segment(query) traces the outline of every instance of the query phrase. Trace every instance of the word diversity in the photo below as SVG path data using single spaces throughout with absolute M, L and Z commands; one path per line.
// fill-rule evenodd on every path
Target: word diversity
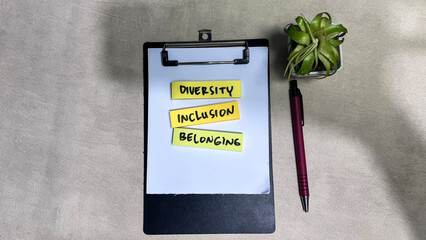
M 239 80 L 229 80 L 227 81 L 177 81 L 171 83 L 172 95 L 172 99 L 198 99 L 221 98 L 241 98 L 241 84 Z
M 242 151 L 243 134 L 239 133 L 216 131 L 187 128 L 180 128 L 182 127 L 210 123 L 240 119 L 239 108 L 237 101 L 223 103 L 172 110 L 169 111 L 170 119 L 173 130 L 173 145 L 195 147 L 235 151 Z M 200 99 L 223 98 L 237 98 L 241 97 L 241 82 L 238 80 L 229 80 L 227 81 L 177 81 L 171 83 L 171 87 L 172 99 Z

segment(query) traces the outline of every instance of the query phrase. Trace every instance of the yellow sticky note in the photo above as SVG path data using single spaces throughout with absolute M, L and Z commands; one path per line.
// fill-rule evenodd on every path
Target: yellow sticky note
M 200 99 L 223 98 L 241 98 L 241 80 L 227 80 L 225 81 L 177 81 L 171 83 L 171 87 L 172 99 Z
M 173 145 L 185 146 L 192 147 L 207 148 L 224 150 L 237 151 L 242 151 L 243 141 L 243 134 L 241 133 L 224 132 L 194 129 L 184 128 L 173 128 Z
M 169 111 L 171 124 L 172 128 L 194 125 L 204 124 L 209 123 L 232 120 L 239 119 L 240 117 L 239 112 L 238 101 L 233 101 L 235 102 L 230 102 L 219 104 L 208 105 L 204 106 L 189 108 L 173 110 Z

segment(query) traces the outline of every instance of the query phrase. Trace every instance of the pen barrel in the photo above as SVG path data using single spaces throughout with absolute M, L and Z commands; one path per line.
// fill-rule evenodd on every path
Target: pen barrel
M 297 169 L 299 192 L 300 196 L 309 196 L 309 192 L 307 171 L 305 155 L 304 140 L 303 136 L 301 110 L 301 100 L 299 96 L 291 97 L 290 102 L 291 102 L 293 131 L 295 151 Z

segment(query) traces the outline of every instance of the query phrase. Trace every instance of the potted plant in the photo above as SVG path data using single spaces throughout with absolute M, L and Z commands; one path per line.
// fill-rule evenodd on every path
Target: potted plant
M 321 76 L 325 77 L 330 76 L 337 72 L 342 66 L 342 62 L 341 45 L 345 39 L 341 38 L 347 33 L 347 29 L 342 24 L 333 24 L 330 14 L 325 11 L 316 15 L 314 19 L 309 23 L 302 14 L 295 19 L 297 24 L 289 24 L 283 29 L 290 39 L 288 46 L 289 52 L 288 63 L 285 70 L 284 75 L 288 73 L 288 79 L 291 76 Z

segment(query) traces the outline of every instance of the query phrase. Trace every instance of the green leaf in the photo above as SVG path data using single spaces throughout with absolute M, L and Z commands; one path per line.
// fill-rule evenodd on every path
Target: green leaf
M 316 69 L 318 65 L 318 48 L 315 48 L 314 51 L 314 56 L 315 64 L 313 68 L 314 69 Z
M 322 27 L 319 29 L 313 32 L 313 33 L 315 36 L 326 35 L 333 33 L 340 32 L 347 33 L 347 29 L 342 25 L 341 24 L 337 25 L 331 25 L 326 27 Z M 342 36 L 344 35 L 339 35 Z
M 330 39 L 329 42 L 332 46 L 337 47 L 341 44 L 343 43 L 344 39 L 340 40 Z
M 324 13 L 320 13 L 316 15 L 315 18 L 311 21 L 310 26 L 311 30 L 314 31 L 320 28 L 321 18 L 323 14 Z
M 299 18 L 298 16 L 295 20 L 298 25 L 303 32 L 307 32 L 306 29 L 303 19 L 300 15 Z
M 328 76 L 330 72 L 330 63 L 327 59 L 327 58 L 322 55 L 322 54 L 318 54 L 320 55 L 318 56 L 320 61 L 321 61 L 326 69 L 326 75 L 324 76 Z
M 320 37 L 319 50 L 318 48 L 319 53 L 325 57 L 335 66 L 337 65 L 337 60 L 335 55 L 333 51 L 333 49 L 335 49 L 329 42 L 325 41 L 325 37 Z
M 298 64 L 304 60 L 307 56 L 308 55 L 313 51 L 313 47 L 312 44 L 314 43 L 311 43 L 311 44 L 300 51 L 295 60 L 295 64 Z
M 317 14 L 310 24 L 310 27 L 312 31 L 314 31 L 320 28 L 321 26 L 322 15 L 325 14 L 327 15 L 330 20 L 331 23 L 331 17 L 328 12 L 323 12 L 318 14 Z
M 291 30 L 297 31 L 301 31 L 300 27 L 296 25 L 291 24 L 289 28 Z
M 330 26 L 331 24 L 331 19 L 323 17 L 321 20 L 320 26 L 321 28 Z
M 311 42 L 309 34 L 304 32 L 291 30 L 292 29 L 284 29 L 284 32 L 293 40 L 298 43 L 303 45 L 307 45 Z
M 293 70 L 295 66 L 297 66 L 300 62 L 297 61 L 297 59 L 307 51 L 308 47 L 304 47 L 301 45 L 299 46 L 302 46 L 302 49 L 298 50 L 292 57 L 288 59 L 288 63 L 285 70 L 284 75 L 284 77 L 287 72 L 291 63 L 294 63 L 293 67 L 289 70 L 288 77 L 288 79 L 290 79 L 292 71 Z
M 297 73 L 301 75 L 305 75 L 309 73 L 311 70 L 314 62 L 315 56 L 314 58 L 314 53 L 312 52 L 304 59 L 300 68 L 298 72 Z
M 334 33 L 333 33 L 326 35 L 326 39 L 327 41 L 334 38 L 338 37 L 340 34 L 340 32 L 336 32 Z
M 301 50 L 305 47 L 304 46 L 299 44 L 299 45 L 296 46 L 291 53 L 287 59 L 288 60 L 292 59 L 294 56 L 296 54 Z
M 307 31 L 308 32 L 312 42 L 316 40 L 315 39 L 312 33 L 312 30 L 310 29 L 310 25 L 308 21 L 307 21 L 303 15 L 302 14 L 302 19 Z
M 336 60 L 336 64 L 335 67 L 337 70 L 337 65 L 339 61 L 340 57 L 338 52 L 336 48 L 337 47 L 334 47 L 330 44 L 332 47 L 331 47 L 333 51 L 334 56 Z

